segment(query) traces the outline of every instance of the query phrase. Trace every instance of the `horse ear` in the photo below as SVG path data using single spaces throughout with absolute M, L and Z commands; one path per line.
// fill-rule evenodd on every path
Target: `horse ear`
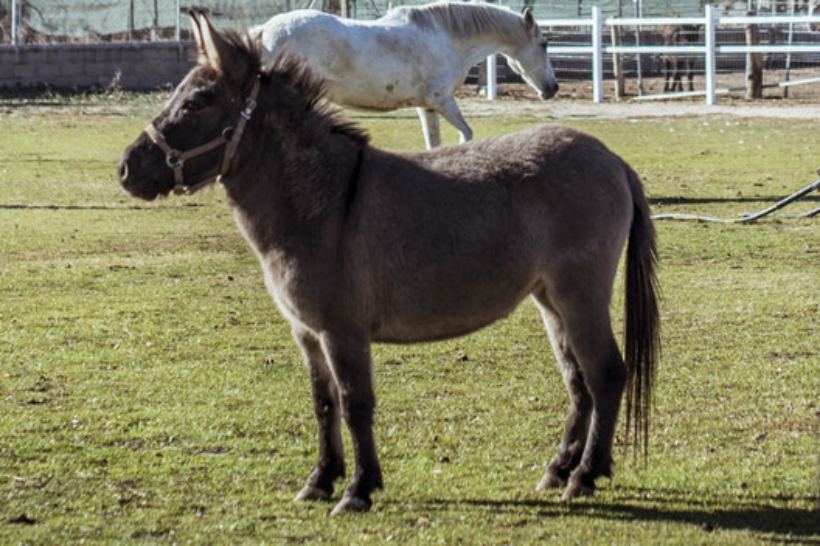
M 533 15 L 532 14 L 532 8 L 528 6 L 524 8 L 522 13 L 527 29 L 531 30 L 537 26 Z

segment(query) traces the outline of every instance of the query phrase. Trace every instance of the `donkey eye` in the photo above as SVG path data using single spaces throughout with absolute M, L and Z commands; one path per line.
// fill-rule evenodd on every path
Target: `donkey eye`
M 209 93 L 198 93 L 187 100 L 183 105 L 183 109 L 191 112 L 203 109 L 203 108 L 207 107 L 213 97 L 213 95 Z

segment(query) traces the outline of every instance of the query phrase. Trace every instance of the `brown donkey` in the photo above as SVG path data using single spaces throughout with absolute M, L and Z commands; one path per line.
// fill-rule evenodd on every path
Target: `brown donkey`
M 571 400 L 563 442 L 537 489 L 565 486 L 563 499 L 594 491 L 596 477 L 611 475 L 613 436 L 622 395 L 627 390 L 627 430 L 646 441 L 658 336 L 654 233 L 641 183 L 629 166 L 592 137 L 568 129 L 542 126 L 502 137 L 427 152 L 394 154 L 371 147 L 365 135 L 321 106 L 321 86 L 298 61 L 286 58 L 263 70 L 257 50 L 234 33 L 217 33 L 203 14 L 192 12 L 200 59 L 153 122 L 125 151 L 120 166 L 120 183 L 132 194 L 143 199 L 197 189 L 220 177 L 240 229 L 261 262 L 267 288 L 291 327 L 309 368 L 319 432 L 319 459 L 297 501 L 331 499 L 334 481 L 345 473 L 340 420 L 344 417 L 353 439 L 356 471 L 333 513 L 368 510 L 372 492 L 383 485 L 372 428 L 375 404 L 370 342 L 413 343 L 468 334 L 509 314 L 526 295 L 532 295 L 542 315 Z M 618 261 L 626 242 L 626 287 L 625 364 L 611 330 L 609 307 Z

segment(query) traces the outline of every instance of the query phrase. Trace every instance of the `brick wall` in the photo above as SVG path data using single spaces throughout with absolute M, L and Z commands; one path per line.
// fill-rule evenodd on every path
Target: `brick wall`
M 14 46 L 0 46 L 0 88 L 27 87 L 46 85 L 54 87 L 80 88 L 94 86 L 108 86 L 119 73 L 119 85 L 125 89 L 144 90 L 157 88 L 168 84 L 176 85 L 192 66 L 195 53 L 193 44 L 186 42 L 132 42 L 125 43 L 69 44 L 51 44 Z

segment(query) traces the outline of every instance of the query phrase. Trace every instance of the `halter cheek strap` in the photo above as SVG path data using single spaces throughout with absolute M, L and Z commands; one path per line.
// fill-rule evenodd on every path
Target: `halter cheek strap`
M 165 153 L 167 166 L 173 171 L 175 185 L 173 191 L 177 194 L 192 194 L 206 185 L 211 183 L 226 174 L 240 142 L 243 132 L 257 105 L 256 99 L 260 86 L 260 80 L 256 79 L 250 94 L 246 100 L 242 109 L 236 127 L 230 126 L 225 127 L 219 136 L 197 147 L 183 151 L 177 150 L 168 144 L 164 137 L 152 122 L 144 130 L 149 139 Z M 184 178 L 184 165 L 187 160 L 204 154 L 223 145 L 225 149 L 218 173 L 192 184 L 186 184 Z

